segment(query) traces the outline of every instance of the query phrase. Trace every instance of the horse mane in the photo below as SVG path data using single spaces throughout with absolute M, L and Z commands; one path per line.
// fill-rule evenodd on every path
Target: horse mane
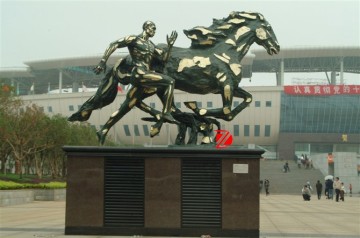
M 262 15 L 258 13 L 250 12 L 231 12 L 228 17 L 221 19 L 213 19 L 213 24 L 208 27 L 198 26 L 192 28 L 188 30 L 184 30 L 184 34 L 191 40 L 191 47 L 196 48 L 207 48 L 211 47 L 221 41 L 221 39 L 225 39 L 233 29 L 238 29 L 242 24 L 248 20 L 253 20 L 258 19 L 262 20 L 264 19 Z

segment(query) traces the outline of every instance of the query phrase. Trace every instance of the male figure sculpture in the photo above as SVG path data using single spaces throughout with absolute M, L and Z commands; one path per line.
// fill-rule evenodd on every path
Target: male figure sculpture
M 111 43 L 105 52 L 99 64 L 94 69 L 94 71 L 97 75 L 106 69 L 106 63 L 111 54 L 118 48 L 122 48 L 127 47 L 134 67 L 131 73 L 131 83 L 133 87 L 127 94 L 126 99 L 119 109 L 119 110 L 112 114 L 108 121 L 106 123 L 97 133 L 98 139 L 102 145 L 109 130 L 116 122 L 120 120 L 122 116 L 132 109 L 135 105 L 139 104 L 142 99 L 143 94 L 148 91 L 160 89 L 163 93 L 161 99 L 163 106 L 162 115 L 158 120 L 176 123 L 176 121 L 171 114 L 171 110 L 175 80 L 167 75 L 152 70 L 151 65 L 152 60 L 155 58 L 165 63 L 169 57 L 171 49 L 177 37 L 176 31 L 173 31 L 170 37 L 167 37 L 168 49 L 165 51 L 156 47 L 156 45 L 148 39 L 155 35 L 156 27 L 154 23 L 150 21 L 146 21 L 143 25 L 143 32 L 137 36 L 133 35 L 127 36 Z M 154 135 L 159 133 L 159 129 L 151 134 Z

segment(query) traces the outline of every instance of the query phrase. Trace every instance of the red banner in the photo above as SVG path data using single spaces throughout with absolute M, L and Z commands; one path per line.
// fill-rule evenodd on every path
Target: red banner
M 360 95 L 360 85 L 292 85 L 290 86 L 284 86 L 284 91 L 286 94 L 297 95 L 302 95 L 321 96 L 342 95 L 347 95 L 345 94 L 352 95 Z

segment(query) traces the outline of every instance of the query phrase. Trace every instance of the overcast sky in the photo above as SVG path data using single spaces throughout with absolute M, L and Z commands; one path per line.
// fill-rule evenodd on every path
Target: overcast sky
M 139 34 L 142 30 L 143 21 L 152 20 L 157 24 L 157 33 L 153 39 L 153 43 L 166 43 L 166 35 L 173 30 L 178 31 L 179 36 L 175 46 L 186 47 L 190 46 L 190 40 L 183 35 L 182 31 L 196 26 L 210 26 L 213 18 L 224 18 L 232 11 L 252 11 L 262 13 L 274 29 L 281 47 L 312 46 L 360 46 L 360 0 L 348 1 L 344 0 L 328 1 L 300 1 L 288 0 L 284 1 L 230 0 L 199 0 L 195 1 L 179 0 L 154 1 L 96 0 L 91 1 L 87 0 L 37 1 L 0 0 L 0 27 L 1 33 L 0 55 L 0 67 L 24 67 L 23 62 L 38 60 L 95 55 L 101 55 L 110 42 L 130 34 Z M 251 49 L 257 49 L 258 46 L 253 45 Z

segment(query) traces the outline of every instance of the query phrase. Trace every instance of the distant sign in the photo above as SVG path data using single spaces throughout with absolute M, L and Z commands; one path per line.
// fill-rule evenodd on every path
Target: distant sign
M 284 91 L 286 94 L 295 95 L 301 95 L 320 96 L 344 95 L 360 95 L 360 85 L 292 85 L 284 86 Z
M 233 164 L 233 173 L 237 173 L 246 174 L 249 172 L 248 165 L 249 164 Z

